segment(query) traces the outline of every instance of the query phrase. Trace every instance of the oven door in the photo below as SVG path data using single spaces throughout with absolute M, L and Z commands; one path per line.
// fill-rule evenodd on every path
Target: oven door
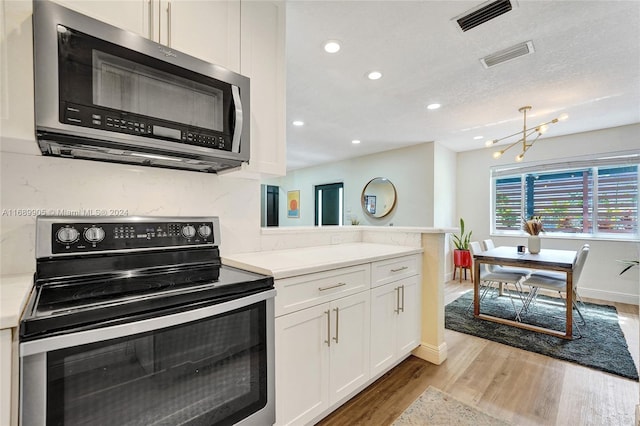
M 230 424 L 269 425 L 275 423 L 274 390 L 274 351 L 273 298 L 276 290 L 269 290 L 227 302 L 129 323 L 20 343 L 20 421 L 22 425 L 226 425 Z

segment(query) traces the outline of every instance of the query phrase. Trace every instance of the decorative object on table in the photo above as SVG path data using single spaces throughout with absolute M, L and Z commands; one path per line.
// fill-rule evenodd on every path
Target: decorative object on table
M 540 253 L 540 240 L 539 233 L 544 231 L 541 216 L 531 216 L 528 220 L 522 217 L 523 226 L 523 230 L 529 234 L 528 241 L 528 249 L 530 253 L 535 254 Z
M 617 261 L 626 265 L 624 269 L 621 271 L 619 275 L 621 275 L 630 269 L 635 266 L 639 266 L 640 262 L 640 261 L 636 260 L 619 260 Z
M 467 404 L 440 390 L 430 385 L 426 391 L 421 394 L 395 421 L 391 426 L 426 425 L 451 425 L 496 426 L 509 425 L 509 423 L 492 416 L 482 411 L 478 408 Z
M 619 324 L 617 311 L 614 306 L 600 305 L 585 302 L 583 314 L 588 325 L 581 328 L 582 338 L 566 340 L 543 333 L 523 329 L 504 324 L 477 319 L 466 309 L 473 299 L 473 291 L 469 291 L 445 307 L 445 328 L 490 340 L 525 350 L 567 361 L 638 381 L 638 372 Z M 557 307 L 540 302 L 534 309 L 528 312 L 525 319 L 527 323 L 563 330 L 565 325 L 563 320 L 557 317 Z M 513 315 L 512 305 L 508 296 L 495 296 L 491 294 L 483 299 L 482 311 L 497 316 Z M 559 301 L 555 298 L 539 295 L 538 298 Z
M 472 231 L 465 233 L 465 221 L 460 217 L 460 234 L 453 234 L 452 238 L 455 248 L 453 254 L 453 261 L 454 265 L 453 278 L 455 280 L 456 269 L 460 268 L 460 283 L 462 279 L 462 271 L 465 270 L 465 280 L 466 278 L 466 270 L 471 270 L 472 261 L 469 249 L 469 243 L 472 235 Z
M 300 190 L 287 191 L 287 217 L 292 218 L 300 218 Z
M 569 116 L 565 113 L 561 114 L 560 116 L 549 121 L 527 129 L 527 111 L 531 110 L 532 106 L 524 106 L 517 110 L 523 114 L 523 130 L 498 139 L 488 140 L 485 144 L 485 146 L 489 147 L 503 140 L 516 136 L 521 135 L 520 139 L 501 150 L 494 152 L 493 157 L 496 159 L 500 158 L 504 153 L 512 147 L 520 143 L 522 144 L 522 152 L 514 158 L 517 163 L 522 161 L 527 150 L 532 147 L 539 137 L 547 131 L 549 126 L 547 125 L 566 120 Z M 528 141 L 526 139 L 536 133 L 537 133 L 534 140 Z

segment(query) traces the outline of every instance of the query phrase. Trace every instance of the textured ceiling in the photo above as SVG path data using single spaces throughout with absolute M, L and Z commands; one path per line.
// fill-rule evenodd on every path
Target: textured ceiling
M 479 1 L 315 1 L 288 0 L 287 5 L 287 150 L 288 170 L 364 155 L 424 142 L 435 141 L 456 152 L 482 148 L 485 140 L 506 136 L 522 129 L 521 105 L 532 105 L 527 121 L 534 126 L 566 112 L 570 120 L 551 126 L 545 137 L 557 136 L 640 122 L 640 1 L 552 1 L 524 0 L 514 1 L 514 10 L 463 33 L 453 18 L 483 3 Z M 481 57 L 529 40 L 533 42 L 535 53 L 486 69 L 480 63 Z M 323 51 L 323 43 L 331 38 L 342 42 L 342 50 L 332 55 Z M 373 69 L 383 72 L 383 78 L 376 81 L 367 80 L 366 74 Z M 425 109 L 432 102 L 442 103 L 442 108 L 432 111 Z M 305 121 L 304 127 L 292 126 L 293 119 Z M 359 145 L 350 144 L 352 139 L 362 140 Z M 478 135 L 484 136 L 484 140 L 473 140 Z

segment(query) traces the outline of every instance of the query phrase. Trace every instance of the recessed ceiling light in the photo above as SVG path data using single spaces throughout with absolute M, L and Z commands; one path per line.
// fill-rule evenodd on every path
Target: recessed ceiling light
M 336 53 L 340 50 L 341 46 L 339 42 L 335 40 L 330 40 L 326 42 L 324 46 L 324 50 L 329 53 Z
M 299 127 L 304 125 L 304 122 L 300 120 L 296 120 L 291 123 L 295 126 L 298 126 Z
M 372 71 L 366 76 L 371 80 L 376 80 L 381 78 L 382 77 L 382 73 L 378 71 Z
M 476 136 L 472 139 L 477 140 L 479 140 L 484 138 L 484 136 Z
M 357 140 L 352 140 L 352 144 L 360 144 L 361 142 L 362 141 L 355 139 Z
M 442 105 L 438 103 L 435 103 L 427 105 L 427 109 L 432 110 L 439 109 L 441 106 Z

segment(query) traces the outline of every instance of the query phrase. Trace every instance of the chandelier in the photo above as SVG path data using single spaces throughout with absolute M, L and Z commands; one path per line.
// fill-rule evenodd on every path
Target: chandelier
M 514 142 L 503 149 L 493 153 L 493 157 L 496 159 L 500 158 L 505 152 L 514 146 L 521 144 L 523 150 L 515 158 L 515 162 L 521 162 L 528 149 L 531 148 L 538 138 L 548 130 L 549 124 L 557 123 L 559 121 L 563 121 L 568 118 L 568 114 L 563 114 L 552 120 L 527 129 L 527 111 L 531 110 L 532 106 L 522 106 L 518 111 L 522 113 L 524 122 L 522 131 L 503 137 L 504 138 L 489 140 L 484 144 L 489 147 L 503 140 L 516 136 L 521 135 L 520 139 Z M 527 139 L 531 137 L 535 134 L 535 138 L 531 140 Z

